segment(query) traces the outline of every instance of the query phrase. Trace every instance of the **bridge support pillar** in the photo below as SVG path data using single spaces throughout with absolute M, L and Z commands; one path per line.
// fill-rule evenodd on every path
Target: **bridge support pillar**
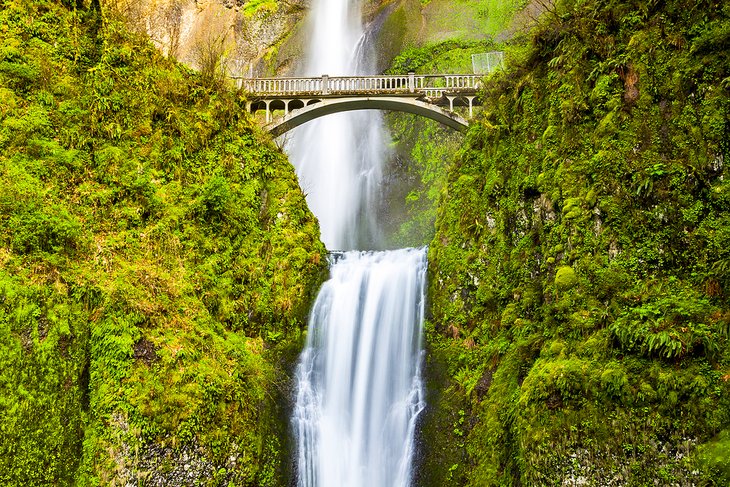
M 449 101 L 449 109 L 452 113 L 454 109 L 453 104 L 453 103 L 456 98 L 455 96 L 448 96 L 448 95 L 446 96 Z
M 265 100 L 264 102 L 266 106 L 266 110 L 265 108 L 266 114 L 266 123 L 268 124 L 271 120 L 271 115 L 270 106 L 271 100 Z
M 477 97 L 473 96 L 466 96 L 467 99 L 469 104 L 469 116 L 470 118 L 473 117 L 473 100 Z

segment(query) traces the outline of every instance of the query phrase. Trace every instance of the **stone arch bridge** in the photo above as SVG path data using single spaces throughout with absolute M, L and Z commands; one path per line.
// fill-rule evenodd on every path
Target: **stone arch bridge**
M 430 118 L 459 131 L 465 131 L 468 127 L 468 121 L 453 111 L 455 106 L 468 106 L 470 118 L 474 104 L 478 103 L 477 94 L 483 75 L 417 75 L 410 73 L 406 75 L 382 76 L 313 77 L 267 78 L 237 78 L 240 87 L 249 94 L 248 111 L 254 113 L 259 110 L 266 110 L 266 128 L 273 136 L 278 136 L 304 123 L 329 114 L 346 111 L 366 109 L 377 109 L 409 112 Z M 283 116 L 273 117 L 273 111 L 283 111 Z

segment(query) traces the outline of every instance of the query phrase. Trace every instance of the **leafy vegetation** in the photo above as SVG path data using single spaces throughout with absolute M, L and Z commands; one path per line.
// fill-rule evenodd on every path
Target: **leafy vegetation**
M 482 53 L 495 49 L 495 44 L 492 40 L 469 41 L 461 41 L 452 40 L 436 43 L 431 43 L 417 47 L 409 47 L 397 55 L 393 60 L 387 74 L 401 74 L 412 72 L 419 74 L 444 74 L 453 73 L 460 74 L 472 72 L 472 54 Z
M 432 120 L 406 113 L 392 112 L 386 114 L 386 121 L 393 143 L 393 156 L 388 169 L 392 179 L 401 183 L 385 189 L 389 199 L 384 202 L 385 212 L 394 220 L 386 233 L 390 236 L 390 246 L 425 246 L 433 236 L 440 191 L 446 180 L 446 166 L 463 141 L 463 135 Z M 407 48 L 395 56 L 386 74 L 401 74 L 411 72 L 422 74 L 451 73 L 469 73 L 472 69 L 471 55 L 496 49 L 496 44 L 490 40 L 471 41 L 465 40 L 457 41 L 453 40 Z M 406 205 L 404 215 L 400 219 L 392 218 L 393 209 L 401 206 L 404 199 Z M 399 198 L 398 205 L 392 201 Z
M 317 222 L 308 211 L 292 169 L 281 152 L 248 120 L 241 97 L 165 58 L 144 39 L 129 33 L 95 3 L 3 0 L 0 4 L 0 315 L 0 482 L 4 485 L 126 485 L 128 481 L 174 483 L 177 477 L 207 485 L 281 485 L 287 468 L 286 421 L 280 420 L 283 394 L 288 394 L 285 368 L 299 346 L 309 302 L 325 271 L 324 246 L 319 242 Z
M 728 483 L 727 438 L 730 427 L 730 347 L 730 275 L 727 266 L 730 204 L 726 162 L 730 154 L 729 7 L 719 2 L 660 2 L 560 0 L 551 3 L 531 35 L 509 47 L 507 72 L 487 80 L 484 95 L 485 110 L 472 127 L 455 160 L 447 166 L 430 253 L 430 293 L 433 315 L 428 327 L 432 387 L 445 389 L 433 395 L 423 435 L 435 455 L 424 458 L 422 476 L 428 485 L 561 485 L 579 481 L 589 485 L 653 485 L 657 478 L 661 484 L 724 485 Z

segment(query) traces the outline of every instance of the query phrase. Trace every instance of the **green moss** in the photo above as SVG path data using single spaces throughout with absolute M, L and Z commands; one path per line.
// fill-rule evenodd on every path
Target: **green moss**
M 163 57 L 150 44 L 92 8 L 71 8 L 50 0 L 35 2 L 4 1 L 0 10 L 0 45 L 11 47 L 0 54 L 0 79 L 3 95 L 0 101 L 0 426 L 0 482 L 4 485 L 107 485 L 155 479 L 167 484 L 175 471 L 183 468 L 182 452 L 191 452 L 216 475 L 195 479 L 202 484 L 280 485 L 286 482 L 290 453 L 281 419 L 292 349 L 300 347 L 308 306 L 326 271 L 325 249 L 319 241 L 317 222 L 307 209 L 292 168 L 280 150 L 245 116 L 245 101 L 234 91 L 212 87 L 197 75 Z
M 450 40 L 426 44 L 422 46 L 407 47 L 392 60 L 391 65 L 386 72 L 394 74 L 402 74 L 412 71 L 420 74 L 447 73 L 472 73 L 471 55 L 494 49 L 495 43 L 491 40 Z
M 625 485 L 661 483 L 723 485 L 724 465 L 716 461 L 723 449 L 721 432 L 730 424 L 728 330 L 730 303 L 727 244 L 730 204 L 726 191 L 730 100 L 727 83 L 729 60 L 725 47 L 730 10 L 703 1 L 690 11 L 679 0 L 649 7 L 639 2 L 559 1 L 526 39 L 527 45 L 508 47 L 506 72 L 485 81 L 483 114 L 473 123 L 455 160 L 446 166 L 445 183 L 438 205 L 435 236 L 429 247 L 430 297 L 433 314 L 430 347 L 442 351 L 451 390 L 459 392 L 451 401 L 467 403 L 465 422 L 473 426 L 463 435 L 443 433 L 438 442 L 455 445 L 459 485 L 560 485 L 582 476 L 593 486 L 618 478 Z M 486 395 L 473 385 L 486 367 L 492 379 Z M 464 336 L 472 348 L 463 349 Z
M 578 278 L 573 268 L 569 266 L 560 266 L 557 270 L 554 282 L 555 286 L 560 290 L 567 290 L 575 286 L 578 282 Z

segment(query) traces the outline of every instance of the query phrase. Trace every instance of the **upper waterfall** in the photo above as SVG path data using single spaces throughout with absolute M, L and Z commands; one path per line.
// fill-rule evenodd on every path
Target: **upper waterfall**
M 377 248 L 381 246 L 380 230 L 373 214 L 366 210 L 375 206 L 382 180 L 382 167 L 387 145 L 384 141 L 384 132 L 381 113 L 368 111 L 336 114 L 311 122 L 294 130 L 289 152 L 310 207 L 320 222 L 322 240 L 329 249 L 342 250 L 361 248 Z M 332 75 L 371 74 L 374 67 L 372 50 L 361 17 L 360 1 L 314 0 L 310 19 L 314 26 L 304 68 L 304 75 Z

